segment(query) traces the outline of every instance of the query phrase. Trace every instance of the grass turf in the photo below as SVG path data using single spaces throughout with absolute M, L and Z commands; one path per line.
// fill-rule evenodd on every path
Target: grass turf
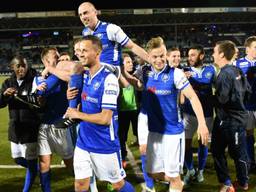
M 0 169 L 0 191 L 6 191 L 17 192 L 21 191 L 23 184 L 25 173 L 25 169 Z M 14 165 L 13 161 L 10 154 L 10 145 L 7 137 L 8 123 L 8 108 L 0 109 L 0 165 Z M 188 187 L 183 190 L 186 192 L 213 192 L 218 191 L 219 186 L 217 180 L 215 171 L 213 165 L 213 161 L 211 156 L 209 156 L 204 174 L 205 178 L 204 182 L 199 184 L 197 183 L 193 183 Z M 65 168 L 60 168 L 56 169 L 52 169 L 51 186 L 53 192 L 57 192 L 64 191 L 66 192 L 73 191 L 73 183 L 74 179 L 68 172 Z M 131 182 L 135 187 L 137 191 L 141 191 L 141 188 L 137 178 L 134 174 L 132 168 L 130 164 L 128 164 L 126 172 L 127 172 L 127 180 Z M 139 153 L 138 146 L 134 145 L 133 143 L 135 139 L 129 131 L 129 136 L 128 145 L 132 152 L 135 158 L 136 162 L 141 166 L 139 159 L 140 159 Z M 249 192 L 256 192 L 256 173 L 250 175 L 250 188 Z M 168 190 L 168 186 L 160 183 L 156 183 L 156 188 L 158 192 L 164 192 Z M 229 162 L 230 172 L 232 179 L 235 179 L 235 174 L 233 161 L 228 158 Z M 41 191 L 38 176 L 32 189 L 31 192 L 37 192 Z M 98 182 L 98 186 L 99 192 L 103 192 L 106 191 L 106 182 Z M 61 159 L 57 156 L 53 156 L 53 164 L 60 164 Z M 0 77 L 0 84 L 1 84 L 6 77 Z M 198 142 L 194 141 L 195 145 Z

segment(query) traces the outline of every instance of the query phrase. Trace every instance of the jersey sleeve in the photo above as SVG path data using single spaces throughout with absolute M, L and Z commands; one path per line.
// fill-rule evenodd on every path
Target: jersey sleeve
M 121 44 L 121 46 L 125 46 L 128 43 L 129 39 L 129 38 L 120 27 L 114 24 L 109 24 L 107 27 L 107 33 L 109 40 L 117 42 Z
M 185 74 L 181 69 L 175 68 L 174 71 L 174 83 L 177 89 L 181 90 L 188 86 L 190 84 L 188 80 L 185 75 Z
M 109 74 L 106 78 L 104 84 L 104 90 L 102 100 L 102 108 L 107 109 L 115 110 L 117 107 L 117 98 L 119 94 L 119 87 L 118 80 L 114 74 Z

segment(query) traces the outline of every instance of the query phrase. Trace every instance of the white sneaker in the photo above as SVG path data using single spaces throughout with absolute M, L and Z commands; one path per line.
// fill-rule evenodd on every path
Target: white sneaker
M 203 170 L 199 170 L 201 171 L 198 171 L 197 178 L 197 180 L 199 183 L 204 181 Z
M 184 185 L 188 185 L 195 176 L 195 169 L 191 169 L 193 170 L 187 170 L 187 172 L 185 176 L 183 178 Z

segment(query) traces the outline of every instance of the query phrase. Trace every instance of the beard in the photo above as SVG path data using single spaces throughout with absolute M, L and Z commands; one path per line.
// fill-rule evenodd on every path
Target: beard
M 200 59 L 200 56 L 198 56 L 194 64 L 193 67 L 197 67 L 202 65 L 203 64 L 203 60 Z M 190 63 L 191 62 L 188 62 L 189 66 L 192 66 Z

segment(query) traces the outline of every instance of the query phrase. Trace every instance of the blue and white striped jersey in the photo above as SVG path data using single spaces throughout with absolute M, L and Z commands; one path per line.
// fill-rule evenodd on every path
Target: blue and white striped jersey
M 143 81 L 145 94 L 143 94 L 143 100 L 144 107 L 148 116 L 148 123 L 149 131 L 172 135 L 183 133 L 184 129 L 178 106 L 178 92 L 188 86 L 189 82 L 185 76 L 182 70 L 175 68 L 171 68 L 167 64 L 161 72 L 157 72 L 151 67 L 147 67 L 143 72 Z
M 110 65 L 120 66 L 121 64 L 121 47 L 126 45 L 129 40 L 129 38 L 123 31 L 120 27 L 114 24 L 98 21 L 98 22 L 94 30 L 95 31 L 93 31 L 87 27 L 86 26 L 82 32 L 83 37 L 84 36 L 91 35 L 97 36 L 101 40 L 103 47 L 103 49 L 100 58 L 101 63 L 112 64 Z
M 80 123 L 80 127 L 76 146 L 77 145 L 80 148 L 90 152 L 101 153 L 107 154 L 119 151 L 120 149 L 119 141 L 118 136 L 118 122 L 117 103 L 117 99 L 119 92 L 119 86 L 117 78 L 108 70 L 104 66 L 92 77 L 89 76 L 89 71 L 85 71 L 84 76 L 83 88 L 81 96 L 82 112 L 89 114 L 93 114 L 100 113 L 104 109 L 109 109 L 113 111 L 113 114 L 111 123 L 109 126 L 86 122 L 84 121 Z
M 202 105 L 203 110 L 205 118 L 206 117 L 212 117 L 213 115 L 213 106 L 210 102 L 209 104 L 209 99 L 213 94 L 213 90 L 212 90 L 214 82 L 216 78 L 216 71 L 214 66 L 212 65 L 203 65 L 202 67 L 198 68 L 193 67 L 189 67 L 187 71 L 190 71 L 193 75 L 188 79 L 193 88 L 197 95 Z M 182 111 L 185 113 L 196 116 L 191 105 L 190 101 L 186 98 L 185 102 L 182 106 Z
M 250 61 L 248 58 L 244 57 L 239 59 L 233 63 L 236 67 L 240 68 L 247 78 L 248 81 L 251 86 L 252 94 L 249 101 L 245 104 L 246 109 L 250 111 L 255 111 L 256 109 L 256 73 L 256 61 Z

